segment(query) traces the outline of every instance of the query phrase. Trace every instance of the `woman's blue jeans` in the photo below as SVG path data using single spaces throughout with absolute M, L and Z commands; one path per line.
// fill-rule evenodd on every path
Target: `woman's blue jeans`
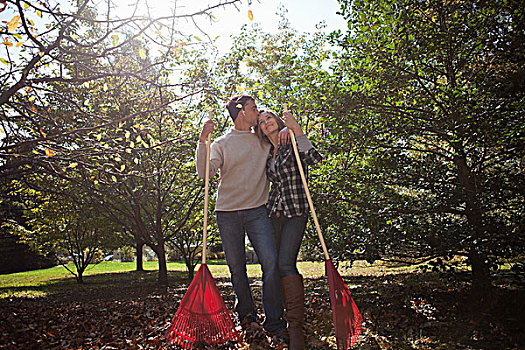
M 280 271 L 280 277 L 284 277 L 290 275 L 299 274 L 296 264 L 298 255 L 308 220 L 308 213 L 290 218 L 285 217 L 281 212 L 278 216 L 272 216 L 272 223 L 274 228 L 278 253 L 278 267 Z
M 245 232 L 255 250 L 262 269 L 262 299 L 265 315 L 264 328 L 272 333 L 286 327 L 286 322 L 282 319 L 283 311 L 277 253 L 273 228 L 264 205 L 257 208 L 229 212 L 221 211 L 216 212 L 217 222 L 227 263 L 230 271 L 233 287 L 236 297 L 235 311 L 237 312 L 240 322 L 246 318 L 254 320 L 257 315 L 247 275 L 245 247 Z

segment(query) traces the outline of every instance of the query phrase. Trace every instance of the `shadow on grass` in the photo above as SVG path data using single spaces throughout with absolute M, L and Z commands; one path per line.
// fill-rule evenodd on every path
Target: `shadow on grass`
M 108 300 L 132 299 L 146 296 L 152 294 L 160 294 L 165 293 L 166 289 L 158 284 L 158 271 L 132 271 L 124 272 L 106 273 L 84 276 L 83 283 L 79 284 L 73 276 L 65 278 L 55 279 L 40 283 L 39 285 L 23 286 L 12 286 L 0 288 L 0 295 L 5 295 L 5 299 L 31 299 L 46 300 L 46 302 L 58 302 L 63 303 L 96 300 L 102 301 Z M 190 283 L 187 278 L 187 273 L 179 271 L 168 271 L 168 281 L 169 287 L 180 288 L 186 288 Z

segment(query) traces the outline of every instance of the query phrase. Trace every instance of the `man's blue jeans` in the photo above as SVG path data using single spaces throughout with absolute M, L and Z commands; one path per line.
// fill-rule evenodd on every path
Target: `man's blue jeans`
M 280 216 L 272 216 L 272 224 L 274 228 L 278 253 L 278 267 L 280 271 L 280 276 L 283 277 L 290 275 L 299 274 L 296 264 L 298 255 L 308 219 L 308 213 L 306 213 L 301 216 L 294 216 L 291 218 L 287 218 L 279 212 Z
M 221 211 L 216 212 L 217 222 L 227 263 L 230 271 L 234 291 L 236 295 L 236 302 L 235 309 L 241 322 L 246 318 L 254 320 L 257 315 L 247 275 L 245 247 L 245 232 L 254 248 L 263 272 L 262 298 L 265 315 L 264 328 L 272 333 L 286 327 L 286 322 L 282 319 L 283 309 L 277 253 L 273 228 L 264 205 L 257 208 L 229 212 Z

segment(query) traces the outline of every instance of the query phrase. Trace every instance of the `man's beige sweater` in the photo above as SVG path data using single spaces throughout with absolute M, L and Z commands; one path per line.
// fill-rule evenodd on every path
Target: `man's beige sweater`
M 220 174 L 215 211 L 234 211 L 255 208 L 267 203 L 269 191 L 269 183 L 267 179 L 265 170 L 267 157 L 271 144 L 259 140 L 257 136 L 249 131 L 240 131 L 232 128 L 229 132 L 215 140 L 211 145 L 210 168 L 210 180 L 220 168 Z M 196 152 L 196 166 L 199 177 L 204 179 L 206 160 L 206 144 L 199 141 Z

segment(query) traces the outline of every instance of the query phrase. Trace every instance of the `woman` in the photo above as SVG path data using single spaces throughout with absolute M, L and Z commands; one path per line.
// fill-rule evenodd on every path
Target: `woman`
M 284 112 L 282 120 L 272 113 L 267 111 L 262 111 L 259 116 L 257 132 L 260 138 L 271 143 L 266 169 L 268 178 L 271 182 L 270 194 L 267 206 L 268 212 L 275 230 L 277 247 L 279 258 L 278 263 L 283 291 L 283 299 L 285 304 L 291 350 L 304 349 L 304 337 L 303 328 L 305 315 L 304 302 L 304 288 L 303 279 L 296 266 L 296 262 L 308 219 L 308 202 L 302 182 L 292 144 L 279 144 L 279 131 L 285 127 L 294 132 L 301 160 L 306 173 L 306 165 L 311 165 L 319 162 L 322 158 L 312 145 L 293 116 L 290 112 Z

